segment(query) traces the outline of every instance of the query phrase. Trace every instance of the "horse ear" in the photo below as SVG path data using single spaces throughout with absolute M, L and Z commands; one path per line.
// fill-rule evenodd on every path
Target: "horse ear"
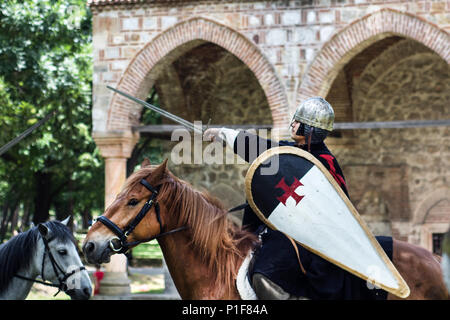
M 71 217 L 70 214 L 68 217 L 61 221 L 61 223 L 67 226 L 68 223 Z
M 153 172 L 151 177 L 152 181 L 158 181 L 162 179 L 167 170 L 167 165 L 168 159 L 166 158 Z
M 51 232 L 49 228 L 45 225 L 41 223 L 38 224 L 38 229 L 43 238 L 47 239 L 50 238 L 50 234 Z
M 164 169 L 165 172 L 167 169 L 168 158 L 166 158 L 160 166 L 162 166 Z
M 141 168 L 143 168 L 151 165 L 151 164 L 150 160 L 146 157 L 141 164 Z

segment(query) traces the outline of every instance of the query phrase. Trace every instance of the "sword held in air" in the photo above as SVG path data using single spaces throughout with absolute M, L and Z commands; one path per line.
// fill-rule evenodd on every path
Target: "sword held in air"
M 171 113 L 144 101 L 140 99 L 134 97 L 124 92 L 112 87 L 107 85 L 107 88 L 133 101 L 144 106 L 145 107 L 152 110 L 165 117 L 177 123 L 182 125 L 188 129 L 193 131 L 196 133 L 203 135 L 207 128 L 204 129 L 186 120 Z
M 25 138 L 31 133 L 42 125 L 47 121 L 54 115 L 57 114 L 55 110 L 48 114 L 43 118 L 27 129 L 15 138 L 10 141 L 4 145 L 0 148 L 0 156 L 18 143 Z

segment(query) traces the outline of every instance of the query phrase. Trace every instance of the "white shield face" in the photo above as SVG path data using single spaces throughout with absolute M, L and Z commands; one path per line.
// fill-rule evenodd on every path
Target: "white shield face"
M 268 150 L 255 160 L 249 170 L 246 177 L 246 188 L 247 198 L 255 213 L 270 227 L 288 235 L 310 251 L 361 278 L 368 281 L 368 285 L 374 285 L 401 297 L 407 297 L 409 293 L 409 288 L 349 200 L 323 165 L 310 154 L 298 148 L 290 147 L 279 147 Z M 258 167 L 275 156 L 279 158 L 280 171 L 272 177 L 261 177 Z M 267 186 L 268 190 L 274 189 L 273 199 L 266 195 L 262 197 L 258 195 L 258 191 L 262 190 L 261 185 Z M 289 154 L 288 160 L 279 155 Z

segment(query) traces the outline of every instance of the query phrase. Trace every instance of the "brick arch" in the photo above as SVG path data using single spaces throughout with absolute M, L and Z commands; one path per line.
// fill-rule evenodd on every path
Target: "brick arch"
M 265 94 L 272 114 L 274 128 L 284 127 L 288 120 L 288 102 L 285 90 L 274 68 L 258 47 L 240 33 L 227 26 L 203 17 L 195 17 L 181 22 L 169 28 L 160 34 L 142 48 L 131 61 L 119 82 L 117 88 L 140 98 L 144 98 L 157 78 L 157 74 L 169 63 L 200 43 L 210 42 L 220 46 L 232 53 L 244 63 L 254 74 Z M 107 129 L 113 131 L 129 130 L 131 126 L 138 125 L 138 114 L 141 109 L 127 99 L 114 93 L 110 105 L 107 123 Z
M 369 14 L 353 22 L 338 32 L 327 42 L 323 46 L 315 58 L 309 66 L 297 90 L 297 103 L 308 97 L 317 95 L 325 97 L 338 73 L 352 58 L 372 44 L 382 39 L 395 35 L 406 37 L 418 41 L 434 51 L 448 63 L 450 62 L 450 49 L 449 34 L 445 31 L 437 26 L 421 18 L 409 13 L 403 12 L 388 8 L 384 8 L 379 11 Z
M 428 196 L 424 197 L 424 199 L 418 206 L 414 213 L 413 218 L 413 225 L 420 225 L 426 222 L 427 215 L 432 208 L 441 201 L 450 200 L 450 189 L 445 187 L 439 188 L 430 193 Z
M 429 219 L 432 214 L 432 209 L 442 204 L 447 207 L 450 200 L 450 190 L 446 186 L 435 190 L 426 196 L 417 207 L 412 218 L 412 226 L 414 231 L 414 235 L 410 235 L 410 240 L 418 244 L 431 251 L 433 250 L 433 239 L 432 235 L 435 233 L 445 233 L 448 229 L 450 218 L 448 215 L 442 213 L 434 216 Z M 444 213 L 446 210 L 444 207 Z

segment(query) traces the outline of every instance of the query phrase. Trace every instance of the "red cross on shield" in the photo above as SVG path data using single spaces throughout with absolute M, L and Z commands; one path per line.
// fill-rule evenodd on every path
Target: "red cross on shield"
M 283 195 L 279 197 L 277 197 L 278 200 L 286 206 L 286 202 L 289 197 L 292 197 L 296 202 L 296 206 L 304 197 L 305 196 L 298 195 L 295 191 L 299 186 L 303 186 L 303 184 L 296 178 L 294 178 L 294 181 L 289 187 L 286 183 L 284 177 L 280 180 L 280 181 L 275 187 L 275 188 L 279 188 L 285 191 Z

